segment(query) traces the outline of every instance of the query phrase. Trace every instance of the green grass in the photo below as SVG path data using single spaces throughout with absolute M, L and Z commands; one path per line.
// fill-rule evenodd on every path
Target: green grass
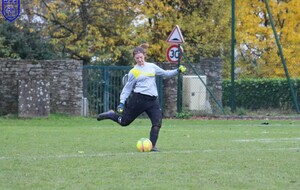
M 189 189 L 265 189 L 286 189 L 300 189 L 300 121 L 268 121 L 270 125 L 260 125 L 265 121 L 253 120 L 164 120 L 158 143 L 159 153 L 140 153 L 135 149 L 136 141 L 142 137 L 148 137 L 150 126 L 149 119 L 139 119 L 133 122 L 129 127 L 123 128 L 110 121 L 99 122 L 91 118 L 52 116 L 47 119 L 30 119 L 0 118 L 0 189 L 9 190 L 22 190 L 85 189 L 106 189 L 110 190 L 117 189 L 127 190 L 156 189 L 162 190 L 176 189 L 180 190 Z

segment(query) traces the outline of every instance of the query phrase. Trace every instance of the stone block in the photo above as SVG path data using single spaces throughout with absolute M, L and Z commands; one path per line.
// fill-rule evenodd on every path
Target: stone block
M 44 80 L 40 79 L 28 79 L 24 80 L 18 80 L 18 117 L 28 118 L 43 117 L 48 117 L 50 113 L 50 83 Z

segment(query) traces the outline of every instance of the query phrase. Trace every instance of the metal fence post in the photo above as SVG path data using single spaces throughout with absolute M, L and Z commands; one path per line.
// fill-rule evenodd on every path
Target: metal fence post
M 235 66 L 235 32 L 235 0 L 232 0 L 232 20 L 231 25 L 232 23 L 231 36 L 232 34 L 231 39 L 231 93 L 230 100 L 231 112 L 234 112 L 236 110 L 235 99 L 235 72 L 234 74 Z
M 104 67 L 104 82 L 105 80 L 104 89 L 104 99 L 103 103 L 104 107 L 104 111 L 108 111 L 109 109 L 109 81 L 110 83 L 109 78 L 109 67 Z
M 177 98 L 177 112 L 180 113 L 182 112 L 182 81 L 180 71 L 178 74 L 178 83 Z M 178 69 L 180 65 L 181 52 L 181 48 L 179 43 L 178 46 Z
M 287 66 L 286 65 L 286 64 L 282 49 L 275 26 L 273 18 L 271 13 L 270 8 L 268 4 L 268 0 L 265 0 L 265 2 L 267 10 L 270 20 L 273 31 L 278 48 L 280 55 L 281 61 L 283 65 L 287 80 L 290 90 L 294 105 L 297 113 L 299 114 L 300 112 L 296 96 L 294 90 L 294 88 L 291 82 Z

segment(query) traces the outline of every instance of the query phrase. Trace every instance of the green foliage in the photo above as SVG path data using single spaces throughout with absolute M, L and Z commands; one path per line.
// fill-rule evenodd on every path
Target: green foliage
M 286 79 L 243 79 L 235 82 L 235 88 L 236 92 L 235 101 L 237 107 L 242 107 L 248 109 L 264 109 L 273 108 L 288 109 L 292 107 L 293 105 L 290 92 L 287 81 Z M 230 106 L 231 80 L 224 80 L 222 85 L 223 93 L 223 106 Z M 300 79 L 296 79 L 291 81 L 296 89 L 296 91 L 299 97 L 300 88 L 300 84 L 299 86 Z
M 189 112 L 187 111 L 183 111 L 179 113 L 177 111 L 175 117 L 179 119 L 188 119 L 193 115 Z
M 83 60 L 85 65 L 94 60 L 99 61 L 110 60 L 112 63 L 120 65 L 132 65 L 131 52 L 134 47 L 146 42 L 150 44 L 147 54 L 149 60 L 159 62 L 166 61 L 165 53 L 169 44 L 165 41 L 176 24 L 180 26 L 186 42 L 184 48 L 191 58 L 192 61 L 199 61 L 201 56 L 219 56 L 223 53 L 228 52 L 226 47 L 229 41 L 230 24 L 229 13 L 230 1 L 217 0 L 213 1 L 209 0 L 176 1 L 163 0 L 141 1 L 108 0 L 100 1 L 64 0 L 35 0 L 30 3 L 36 6 L 27 6 L 27 14 L 39 16 L 43 21 L 44 27 L 42 27 L 45 36 L 49 36 L 52 42 L 55 46 L 63 48 L 67 56 L 73 58 Z
M 9 57 L 10 54 L 12 50 L 11 51 L 11 47 L 4 45 L 5 38 L 4 37 L 0 37 L 0 57 Z
M 37 60 L 46 59 L 54 59 L 58 57 L 54 51 L 52 46 L 47 40 L 43 38 L 39 32 L 37 32 L 26 26 L 21 28 L 17 27 L 14 23 L 2 22 L 4 23 L 0 23 L 0 57 L 6 57 L 18 59 L 39 59 Z
M 109 60 L 114 63 L 121 59 L 120 64 L 124 65 L 123 61 L 128 59 L 127 54 L 123 52 L 131 50 L 136 45 L 135 42 L 134 26 L 132 23 L 136 16 L 135 1 L 111 0 L 100 1 L 64 0 L 42 1 L 36 0 L 32 2 L 42 9 L 29 8 L 33 14 L 38 15 L 46 23 L 47 23 L 43 29 L 46 31 L 54 45 L 63 47 L 69 57 L 77 59 L 83 60 L 84 64 L 88 64 L 92 59 L 96 59 L 96 61 L 102 61 Z

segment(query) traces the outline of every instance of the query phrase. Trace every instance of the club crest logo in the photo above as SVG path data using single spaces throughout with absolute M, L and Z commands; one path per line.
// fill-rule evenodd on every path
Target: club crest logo
M 5 19 L 9 21 L 10 22 L 14 21 L 19 15 L 20 13 L 20 0 L 2 0 L 2 13 Z

